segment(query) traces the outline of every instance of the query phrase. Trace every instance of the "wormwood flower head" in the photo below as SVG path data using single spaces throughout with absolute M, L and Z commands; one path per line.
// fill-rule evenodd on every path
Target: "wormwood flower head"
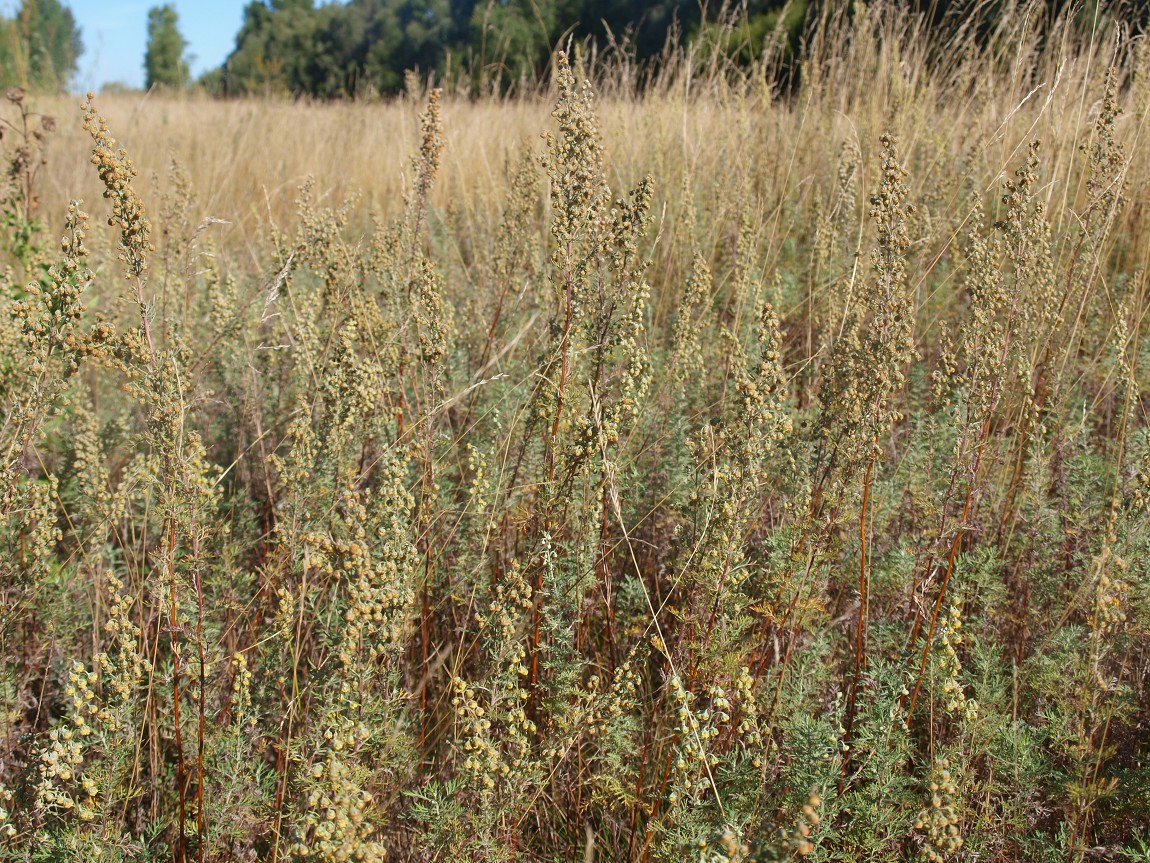
M 691 272 L 683 299 L 677 310 L 672 330 L 671 352 L 671 369 L 676 381 L 683 384 L 693 379 L 704 369 L 704 359 L 701 340 L 703 324 L 700 314 L 710 296 L 712 277 L 705 258 L 697 252 L 693 258 Z
M 86 244 L 87 216 L 75 200 L 68 205 L 65 217 L 65 233 L 61 240 L 62 260 L 50 268 L 45 283 L 32 282 L 27 286 L 25 298 L 14 304 L 12 311 L 22 330 L 29 371 L 40 381 L 34 396 L 39 403 L 50 403 L 60 395 L 67 380 L 75 374 L 86 357 L 103 357 L 114 332 L 110 324 L 98 317 L 92 326 L 84 326 L 87 309 L 83 296 L 95 278 L 88 266 L 89 251 Z
M 306 778 L 302 817 L 296 827 L 295 840 L 289 849 L 297 859 L 313 859 L 335 863 L 352 860 L 368 863 L 382 863 L 387 857 L 387 847 L 376 838 L 372 815 L 373 795 L 361 785 L 365 772 L 355 761 L 357 751 L 362 747 L 367 730 L 342 721 L 324 732 L 320 758 L 311 764 Z
M 807 856 L 814 852 L 815 848 L 814 844 L 811 840 L 812 833 L 821 823 L 821 817 L 819 811 L 822 801 L 818 794 L 811 793 L 796 819 L 793 833 L 791 837 L 791 847 L 798 856 Z
M 423 361 L 432 369 L 437 382 L 439 382 L 440 367 L 448 351 L 448 342 L 451 329 L 449 309 L 444 303 L 442 278 L 435 272 L 430 260 L 422 259 L 418 267 L 415 283 L 415 318 L 419 331 L 419 343 Z
M 112 209 L 108 224 L 120 231 L 120 259 L 126 266 L 131 277 L 140 278 L 144 275 L 148 254 L 156 248 L 150 243 L 151 223 L 145 216 L 145 207 L 132 185 L 137 173 L 125 149 L 121 148 L 111 134 L 106 120 L 99 114 L 94 105 L 94 93 L 87 93 L 87 100 L 81 107 L 84 112 L 84 129 L 91 135 L 94 144 L 91 159 L 105 187 L 104 197 L 110 201 Z
M 920 850 L 920 857 L 928 863 L 941 863 L 950 856 L 956 854 L 962 849 L 964 842 L 960 829 L 961 821 L 954 802 L 959 794 L 949 759 L 942 759 L 929 786 L 930 798 L 929 806 L 921 810 L 913 828 L 923 834 L 923 843 Z
M 253 676 L 245 655 L 242 651 L 237 651 L 232 658 L 232 668 L 233 674 L 232 693 L 234 701 L 233 709 L 236 727 L 241 730 L 251 717 L 252 703 L 251 689 Z
M 428 94 L 427 106 L 419 118 L 422 131 L 422 138 L 419 152 L 416 158 L 416 175 L 415 190 L 418 200 L 425 200 L 431 188 L 439 167 L 445 143 L 442 121 L 440 117 L 442 90 L 434 87 Z
M 125 592 L 123 583 L 113 574 L 109 572 L 104 576 L 109 596 L 108 619 L 104 626 L 105 630 L 110 636 L 111 644 L 97 656 L 97 663 L 104 674 L 103 684 L 107 694 L 114 695 L 120 703 L 128 703 L 145 675 L 151 670 L 151 664 L 141 652 L 139 642 L 141 630 L 130 618 L 129 613 L 134 601 L 133 597 Z
M 1127 565 L 1125 560 L 1113 552 L 1111 541 L 1107 541 L 1092 561 L 1092 567 L 1094 571 L 1094 587 L 1093 606 L 1088 617 L 1088 622 L 1096 639 L 1103 639 L 1121 629 L 1126 622 L 1127 617 L 1124 606 L 1129 588 L 1123 575 Z
M 101 713 L 98 700 L 93 688 L 97 675 L 85 669 L 83 663 L 73 662 L 63 689 L 66 712 L 65 718 L 48 733 L 48 741 L 39 748 L 37 769 L 38 777 L 35 788 L 37 810 L 61 816 L 75 811 L 84 822 L 92 819 L 87 816 L 97 791 L 96 785 L 81 774 L 87 752 L 93 743 L 92 736 Z
M 347 587 L 347 605 L 337 653 L 346 680 L 379 674 L 390 667 L 405 636 L 410 606 L 415 597 L 414 578 L 415 549 L 410 536 L 410 515 L 414 499 L 405 484 L 406 462 L 398 454 L 388 453 L 378 468 L 379 485 L 369 494 L 346 488 L 340 493 L 339 516 L 328 534 L 310 534 L 306 537 L 316 562 L 338 575 Z M 353 702 L 357 695 L 350 686 L 343 694 L 345 701 Z
M 1115 137 L 1116 124 L 1121 112 L 1117 101 L 1118 75 L 1114 66 L 1106 71 L 1104 93 L 1094 125 L 1092 140 L 1081 145 L 1090 160 L 1087 181 L 1087 204 L 1084 217 L 1088 233 L 1096 244 L 1100 242 L 1112 223 L 1119 207 L 1123 202 L 1126 183 L 1125 172 L 1125 156 L 1122 146 Z
M 899 161 L 896 139 L 890 135 L 882 136 L 881 181 L 878 191 L 870 198 L 870 215 L 878 230 L 878 243 L 871 256 L 873 276 L 869 286 L 861 292 L 858 310 L 835 345 L 826 390 L 821 397 L 824 410 L 821 423 L 825 436 L 834 438 L 848 475 L 859 464 L 875 457 L 879 437 L 903 416 L 893 400 L 905 385 L 907 366 L 918 357 L 913 338 L 914 302 L 907 286 L 906 255 L 910 240 L 908 223 L 915 209 L 908 202 L 907 173 Z
M 1062 322 L 1062 305 L 1051 246 L 1051 227 L 1046 216 L 1046 205 L 1037 193 L 1040 176 L 1042 144 L 1036 139 L 1029 146 L 1026 160 L 1005 183 L 1001 202 L 1007 209 L 1007 217 L 997 225 L 1004 233 L 1005 247 L 1013 282 L 1010 294 L 1018 333 L 1013 353 L 1018 373 L 1029 375 L 1030 352 Z
M 960 681 L 961 665 L 957 651 L 963 640 L 961 632 L 962 624 L 961 612 L 957 605 L 952 604 L 946 619 L 940 628 L 938 637 L 942 653 L 942 662 L 945 675 L 941 691 L 946 699 L 945 708 L 949 713 L 966 722 L 972 722 L 977 718 L 979 706 L 977 701 L 967 698 Z
M 606 182 L 598 120 L 591 107 L 592 93 L 589 83 L 578 86 L 565 53 L 561 51 L 556 56 L 556 81 L 558 97 L 553 115 L 558 124 L 558 135 L 544 134 L 548 152 L 542 162 L 551 181 L 554 214 L 551 231 L 555 241 L 553 264 L 559 276 L 556 286 L 560 290 L 566 286 L 572 291 L 571 304 L 575 315 L 587 314 L 587 299 L 583 296 L 586 270 L 591 264 L 588 255 L 604 232 L 608 212 L 609 192 Z M 591 249 L 584 248 L 589 238 L 592 245 Z
M 779 318 L 771 304 L 766 302 L 762 307 L 756 333 L 757 351 L 757 364 L 750 369 L 737 365 L 736 372 L 740 402 L 738 422 L 745 425 L 745 440 L 746 454 L 750 459 L 760 458 L 781 445 L 793 428 L 787 408 L 788 393 L 782 365 L 782 338 Z
M 487 796 L 495 789 L 497 778 L 506 774 L 510 769 L 497 742 L 489 709 L 481 702 L 482 695 L 475 687 L 467 684 L 463 679 L 456 677 L 453 681 L 454 696 L 452 702 L 461 733 L 456 738 L 462 740 L 463 761 L 462 766 L 481 794 Z

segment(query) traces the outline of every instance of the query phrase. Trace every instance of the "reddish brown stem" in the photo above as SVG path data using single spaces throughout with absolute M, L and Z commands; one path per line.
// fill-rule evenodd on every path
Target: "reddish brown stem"
M 207 842 L 207 832 L 204 808 L 204 790 L 205 774 L 204 765 L 206 694 L 206 665 L 203 634 L 204 598 L 202 576 L 198 562 L 198 538 L 193 537 L 193 553 L 197 560 L 194 576 L 197 599 L 197 621 L 196 625 L 199 666 L 198 718 L 197 737 L 197 789 L 196 793 L 197 807 L 197 860 L 202 863 Z
M 167 520 L 167 562 L 170 594 L 169 601 L 169 633 L 173 657 L 173 712 L 177 766 L 177 775 L 179 818 L 178 834 L 173 849 L 174 863 L 185 863 L 186 795 L 186 785 L 185 768 L 182 746 L 182 735 L 180 713 L 180 658 L 178 642 L 178 620 L 177 585 L 174 558 L 175 550 L 176 528 L 174 517 L 169 516 Z
M 874 461 L 873 456 L 867 465 L 864 480 L 862 502 L 859 523 L 860 551 L 860 602 L 857 622 L 855 660 L 855 673 L 847 706 L 846 727 L 846 738 L 850 737 L 856 712 L 857 694 L 865 664 L 865 652 L 867 637 L 867 617 L 868 595 L 866 523 L 866 516 L 869 503 L 869 492 Z
M 932 641 L 940 611 L 945 595 L 965 526 L 974 489 L 973 484 L 967 494 L 964 506 L 962 523 L 959 528 L 952 543 L 945 572 L 933 610 L 930 624 L 926 638 L 923 653 L 907 715 L 908 722 L 913 714 L 928 660 Z

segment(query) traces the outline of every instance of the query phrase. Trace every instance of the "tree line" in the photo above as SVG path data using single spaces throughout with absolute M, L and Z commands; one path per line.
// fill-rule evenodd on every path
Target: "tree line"
M 147 11 L 147 48 L 143 60 L 146 87 L 180 88 L 195 84 L 218 96 L 284 95 L 331 99 L 395 93 L 403 88 L 408 71 L 444 80 L 469 82 L 473 91 L 503 89 L 543 76 L 555 48 L 569 40 L 622 50 L 641 64 L 656 58 L 667 45 L 704 37 L 709 49 L 722 51 L 737 63 L 755 59 L 771 39 L 781 36 L 795 45 L 808 18 L 824 6 L 851 0 L 643 0 L 295 0 L 249 0 L 232 50 L 224 63 L 193 82 L 175 4 L 168 2 Z M 73 79 L 84 43 L 72 13 L 61 0 L 21 0 L 12 17 L 0 17 L 0 85 L 63 90 Z M 937 23 L 974 4 L 984 16 L 988 7 L 1013 5 L 1005 0 L 913 0 L 909 3 Z M 1125 19 L 1146 21 L 1150 0 L 1116 0 L 1129 11 Z M 1078 0 L 1079 14 L 1090 16 L 1104 0 Z M 1051 12 L 1072 0 L 1050 0 L 1045 4 Z
M 332 98 L 394 92 L 402 88 L 407 70 L 453 79 L 466 75 L 480 90 L 535 78 L 544 71 L 554 48 L 568 39 L 593 40 L 601 45 L 624 44 L 640 62 L 658 54 L 670 40 L 688 38 L 705 23 L 697 0 L 373 0 L 350 0 L 346 3 L 317 5 L 311 0 L 257 0 L 248 4 L 234 49 L 223 66 L 204 77 L 204 85 L 219 94 L 286 93 Z M 775 24 L 786 0 L 750 0 L 739 14 L 762 27 Z M 800 23 L 807 3 L 791 1 L 787 18 Z
M 146 87 L 178 88 L 198 84 L 217 96 L 264 94 L 338 98 L 394 93 L 402 89 L 407 71 L 444 78 L 469 76 L 477 86 L 505 87 L 521 79 L 533 79 L 544 71 L 554 48 L 568 40 L 593 40 L 601 45 L 622 44 L 641 62 L 659 53 L 670 39 L 685 40 L 707 25 L 699 0 L 366 0 L 321 3 L 316 0 L 252 0 L 246 6 L 233 49 L 223 64 L 193 81 L 175 4 L 169 2 L 147 10 L 147 45 L 143 62 Z M 43 90 L 66 89 L 74 77 L 83 46 L 80 30 L 70 9 L 60 0 L 21 0 L 12 17 L 0 17 L 0 84 Z M 738 6 L 738 18 L 760 37 L 775 27 L 785 6 L 788 26 L 802 22 L 808 0 L 747 0 Z
M 392 93 L 402 89 L 409 70 L 450 81 L 469 80 L 473 92 L 505 87 L 543 76 L 555 49 L 569 40 L 623 50 L 641 64 L 656 59 L 667 46 L 704 37 L 707 50 L 720 51 L 740 64 L 756 59 L 773 38 L 795 48 L 810 17 L 829 6 L 848 4 L 853 0 L 509 0 L 349 0 L 337 3 L 308 0 L 253 0 L 247 5 L 234 48 L 224 64 L 200 80 L 215 95 L 286 94 L 333 98 Z M 1009 0 L 907 0 L 907 7 L 924 14 L 929 25 L 955 24 L 973 12 L 986 23 L 1017 5 Z M 1052 20 L 1069 3 L 1086 19 L 1107 7 L 1123 7 L 1125 20 L 1146 22 L 1150 0 L 1048 0 L 1043 6 Z

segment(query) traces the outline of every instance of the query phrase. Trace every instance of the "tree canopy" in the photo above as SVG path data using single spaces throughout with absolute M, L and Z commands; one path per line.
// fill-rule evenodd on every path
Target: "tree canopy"
M 233 52 L 213 79 L 222 93 L 291 93 L 327 98 L 396 91 L 402 87 L 405 71 L 469 74 L 480 85 L 505 83 L 542 72 L 554 48 L 567 38 L 594 40 L 601 44 L 625 42 L 640 61 L 659 53 L 672 35 L 682 37 L 698 30 L 701 23 L 698 0 L 435 0 L 355 0 L 317 5 L 313 0 L 253 0 L 247 6 Z M 756 0 L 741 11 L 752 21 L 785 5 L 784 0 Z M 807 2 L 790 2 L 793 17 L 801 22 Z
M 334 98 L 401 90 L 407 70 L 457 80 L 466 76 L 479 91 L 512 84 L 521 78 L 534 79 L 544 73 L 554 50 L 569 39 L 603 48 L 620 46 L 640 64 L 657 58 L 669 43 L 703 38 L 709 51 L 719 50 L 735 63 L 749 63 L 780 37 L 793 49 L 811 16 L 830 6 L 851 6 L 848 0 L 543 0 L 250 0 L 233 50 L 223 66 L 204 78 L 210 89 L 221 94 L 274 93 Z M 930 24 L 950 27 L 974 14 L 990 32 L 997 16 L 1016 6 L 1003 0 L 907 0 L 905 7 L 924 14 Z M 1103 5 L 1102 0 L 1052 0 L 1034 7 L 1052 18 L 1069 5 L 1087 20 Z M 1116 0 L 1130 20 L 1146 23 L 1150 0 Z M 1043 14 L 1035 15 L 1036 26 L 1042 26 Z
M 177 11 L 172 3 L 149 9 L 147 25 L 148 38 L 144 61 L 145 83 L 148 88 L 155 86 L 179 88 L 185 86 L 189 79 L 188 64 L 184 55 L 188 44 L 179 31 Z
M 83 49 L 80 31 L 71 10 L 58 0 L 22 0 L 12 17 L 0 17 L 0 84 L 7 86 L 17 85 L 27 88 L 42 90 L 60 90 L 66 88 L 77 70 L 77 61 Z

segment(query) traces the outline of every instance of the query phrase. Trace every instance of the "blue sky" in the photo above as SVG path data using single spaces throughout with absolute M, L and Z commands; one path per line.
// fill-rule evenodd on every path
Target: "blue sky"
M 78 90 L 97 89 L 108 82 L 119 82 L 141 87 L 144 81 L 143 60 L 146 43 L 147 9 L 163 4 L 164 0 L 63 0 L 73 13 L 81 30 L 85 50 L 80 59 L 76 85 Z M 196 75 L 221 63 L 232 50 L 247 0 L 174 0 L 181 32 L 189 44 L 187 51 L 192 57 L 192 74 Z M 3 0 L 6 7 L 16 5 L 10 0 Z

